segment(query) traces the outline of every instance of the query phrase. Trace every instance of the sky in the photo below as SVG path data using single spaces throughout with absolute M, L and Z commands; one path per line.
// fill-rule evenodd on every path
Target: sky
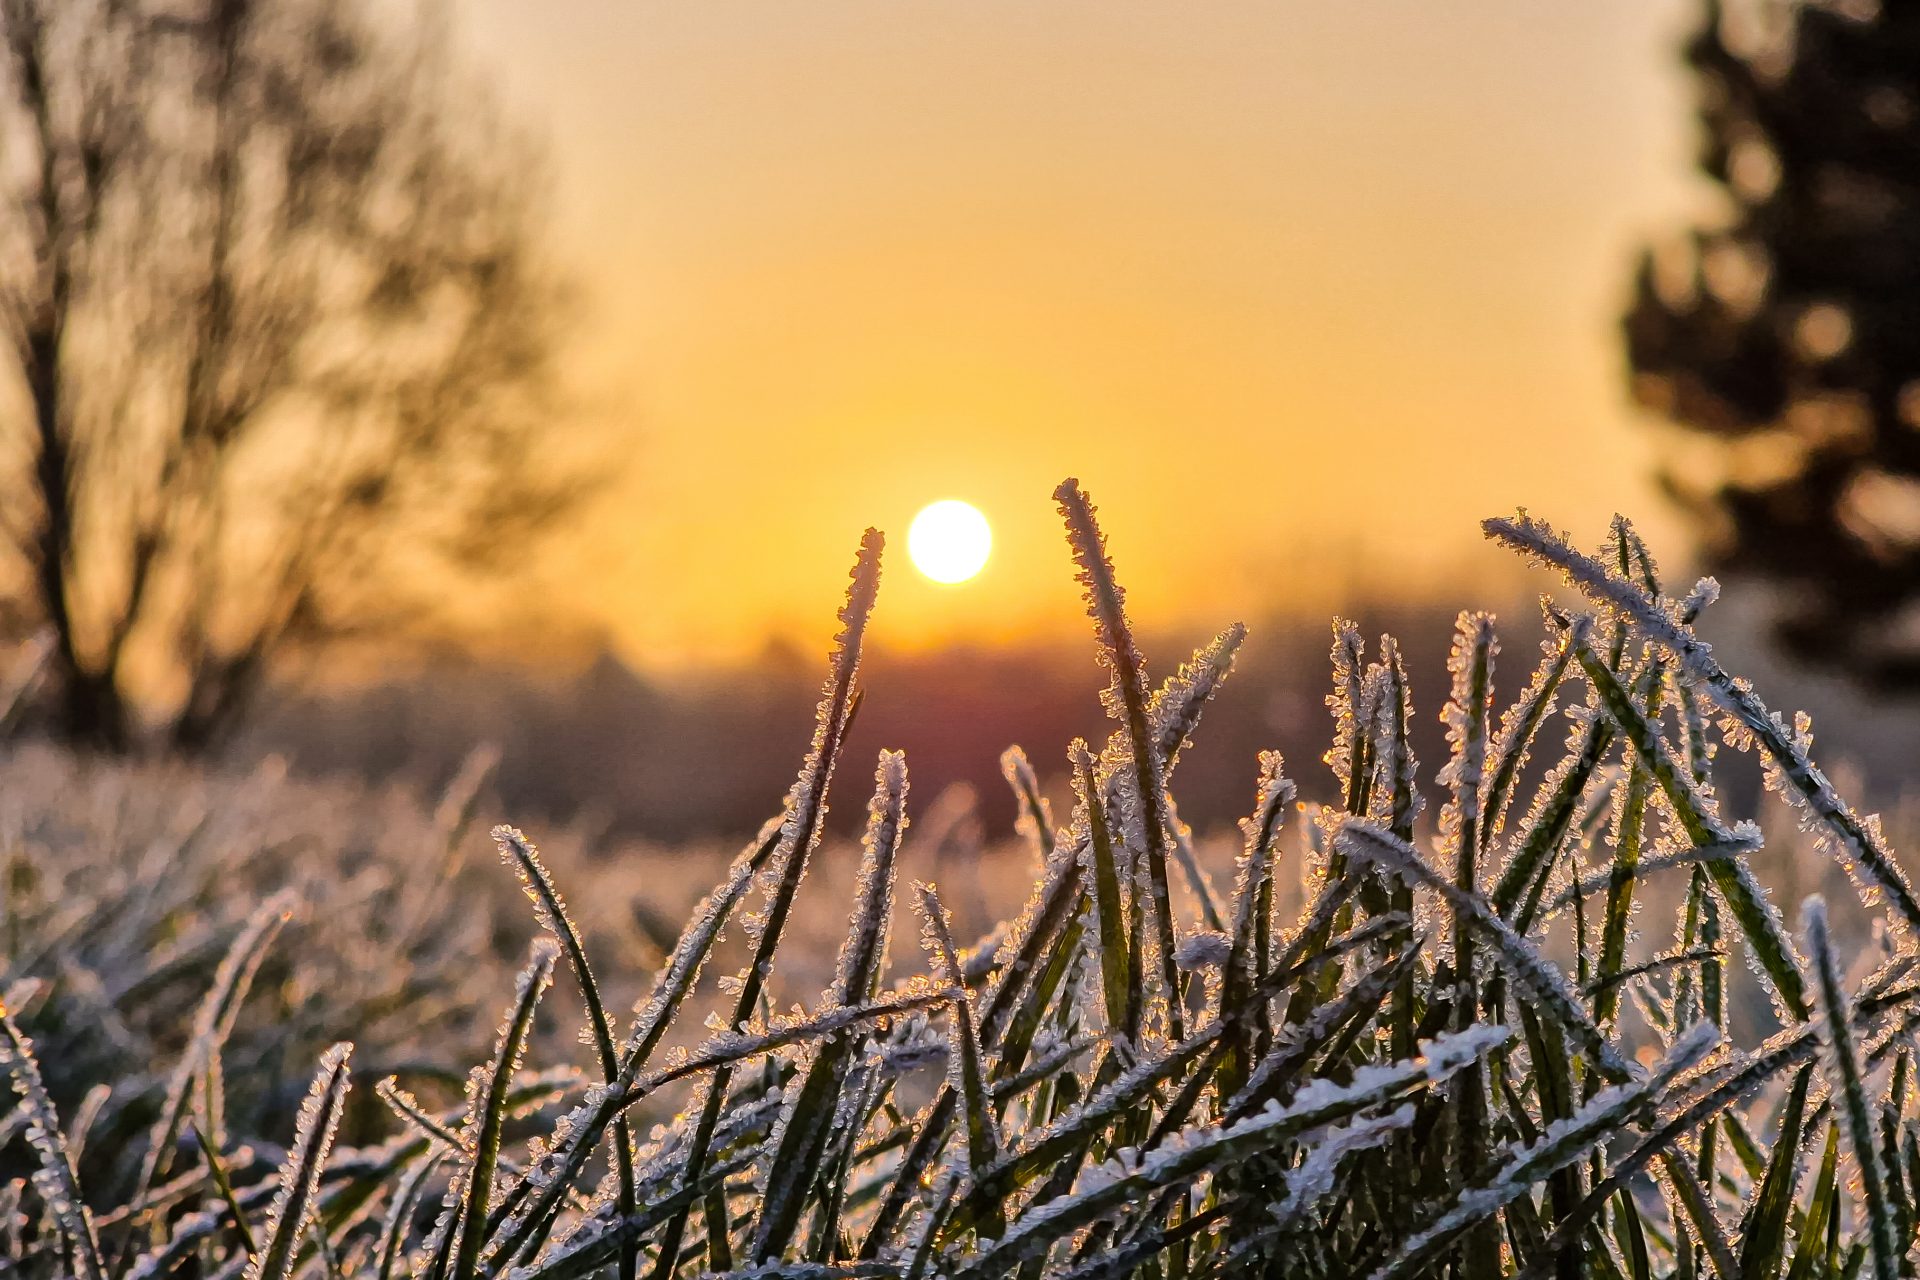
M 568 354 L 592 423 L 607 439 L 608 490 L 556 542 L 566 606 L 604 626 L 623 656 L 657 670 L 748 659 L 767 645 L 823 642 L 862 528 L 878 524 L 893 540 L 874 639 L 903 647 L 1080 635 L 1081 622 L 1051 489 L 1077 475 L 1097 504 L 1142 627 L 1189 627 L 1391 593 L 1460 603 L 1516 580 L 1501 553 L 1480 544 L 1477 520 L 1524 504 L 1591 540 L 1623 509 L 1680 561 L 1685 535 L 1651 484 L 1658 440 L 1626 399 L 1615 326 L 1639 245 L 1711 207 L 1691 169 L 1691 91 L 1676 52 L 1695 10 L 1682 0 L 1542 5 L 1533 0 L 1146 3 L 1141 0 L 464 0 L 459 12 L 473 60 L 548 150 L 556 258 L 580 273 L 583 317 Z M 973 502 L 993 522 L 996 554 L 972 583 L 936 586 L 907 567 L 905 527 L 921 505 L 950 496 Z

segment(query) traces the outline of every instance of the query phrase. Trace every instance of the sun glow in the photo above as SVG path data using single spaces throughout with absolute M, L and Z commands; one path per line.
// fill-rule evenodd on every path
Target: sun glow
M 991 551 L 992 535 L 988 522 L 979 510 L 964 501 L 949 499 L 929 504 L 914 517 L 908 533 L 908 551 L 914 564 L 922 574 L 936 582 L 956 585 L 973 577 L 984 567 Z

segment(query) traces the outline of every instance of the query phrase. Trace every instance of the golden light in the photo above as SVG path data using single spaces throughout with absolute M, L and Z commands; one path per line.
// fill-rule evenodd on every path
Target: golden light
M 908 552 L 915 566 L 926 577 L 940 583 L 955 584 L 971 579 L 984 567 L 991 551 L 992 537 L 990 526 L 980 511 L 964 501 L 948 499 L 929 504 L 915 516 L 908 531 Z

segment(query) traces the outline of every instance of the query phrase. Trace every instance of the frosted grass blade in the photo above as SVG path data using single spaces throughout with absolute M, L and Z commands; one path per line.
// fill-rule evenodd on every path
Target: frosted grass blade
M 600 1138 L 620 1110 L 621 1097 L 630 1090 L 662 1041 L 697 980 L 725 925 L 776 851 L 784 819 L 776 818 L 765 825 L 755 841 L 732 862 L 726 876 L 693 912 L 668 961 L 656 979 L 652 994 L 639 1010 L 622 1051 L 620 1089 L 605 1091 L 569 1115 L 565 1140 L 540 1162 L 541 1182 L 524 1196 L 523 1203 L 502 1227 L 489 1253 L 496 1261 L 520 1258 L 543 1234 Z M 517 1186 L 509 1196 L 522 1194 Z
M 79 1280 L 106 1280 L 107 1275 L 91 1214 L 82 1197 L 58 1115 L 47 1092 L 32 1045 L 6 1009 L 0 1007 L 0 1064 L 10 1079 L 26 1121 L 27 1137 L 34 1149 L 36 1164 L 33 1181 L 64 1239 Z
M 465 1204 L 460 1217 L 452 1273 L 455 1280 L 473 1280 L 478 1273 L 496 1177 L 509 1092 L 530 1035 L 537 1006 L 551 980 L 560 947 L 549 937 L 536 940 L 529 963 L 520 975 L 514 1002 L 501 1028 L 490 1070 L 476 1070 L 470 1081 L 466 1147 L 470 1154 L 466 1175 Z
M 1637 750 L 1630 752 L 1626 783 L 1617 795 L 1613 831 L 1609 843 L 1612 856 L 1595 980 L 1594 1017 L 1602 1026 L 1612 1021 L 1618 1008 L 1618 984 L 1624 963 L 1638 870 L 1647 839 L 1648 806 L 1653 787 L 1652 774 Z M 1656 720 L 1660 667 L 1655 662 L 1642 681 L 1643 702 L 1649 722 Z
M 1219 1018 L 1253 1004 L 1258 1027 L 1235 1030 L 1233 1053 L 1220 1069 L 1220 1090 L 1230 1097 L 1244 1085 L 1248 1066 L 1255 1047 L 1254 1032 L 1266 1030 L 1267 1015 L 1266 1000 L 1253 1001 L 1253 992 L 1263 977 L 1257 971 L 1257 952 L 1263 934 L 1271 927 L 1261 909 L 1270 894 L 1274 848 L 1287 808 L 1295 794 L 1295 787 L 1284 775 L 1284 763 L 1278 752 L 1262 752 L 1254 815 L 1241 822 L 1245 843 L 1240 862 L 1232 908 L 1233 919 L 1230 946 L 1220 982 L 1215 1017 Z
M 861 1042 L 849 1035 L 828 1039 L 812 1059 L 781 1120 L 779 1135 L 769 1166 L 751 1253 L 754 1265 L 767 1265 L 786 1253 L 823 1164 L 829 1160 L 829 1137 L 840 1107 L 848 1063 Z M 907 824 L 904 812 L 909 781 L 903 754 L 883 750 L 876 771 L 876 788 L 871 801 L 855 907 L 825 1006 L 830 1009 L 873 1001 L 885 966 L 897 852 Z
M 294 1142 L 278 1175 L 278 1191 L 270 1208 L 262 1249 L 247 1267 L 246 1280 L 287 1280 L 293 1274 L 302 1238 L 314 1213 L 321 1178 L 341 1118 L 349 1085 L 348 1064 L 352 1045 L 341 1042 L 325 1052 L 301 1111 Z
M 213 985 L 196 1012 L 193 1030 L 187 1047 L 170 1078 L 160 1112 L 149 1133 L 148 1148 L 130 1199 L 138 1201 L 166 1171 L 196 1077 L 210 1066 L 233 1029 L 242 1003 L 273 939 L 292 914 L 295 897 L 284 891 L 260 906 L 236 938 L 217 968 Z
M 1234 623 L 1217 635 L 1153 693 L 1148 705 L 1148 718 L 1155 746 L 1164 763 L 1164 772 L 1170 776 L 1181 752 L 1188 744 L 1206 706 L 1231 673 L 1235 657 L 1248 632 L 1244 624 Z
M 1786 1239 L 1793 1192 L 1799 1178 L 1801 1137 L 1811 1073 L 1810 1065 L 1797 1073 L 1782 1110 L 1782 1117 L 1765 1173 L 1752 1202 L 1752 1209 L 1742 1231 L 1738 1275 L 1776 1277 L 1784 1264 Z
M 1494 661 L 1499 650 L 1490 615 L 1462 613 L 1457 620 L 1455 638 L 1448 665 L 1453 678 L 1452 693 L 1442 712 L 1451 756 L 1439 775 L 1450 794 L 1440 816 L 1440 841 L 1453 854 L 1453 885 L 1466 900 L 1479 899 L 1479 856 L 1482 844 Z M 1475 1064 L 1469 1064 L 1451 1090 L 1460 1174 L 1470 1177 L 1478 1173 L 1486 1159 L 1489 1121 L 1485 1082 Z M 1468 912 L 1456 911 L 1452 936 L 1452 1030 L 1462 1032 L 1480 1020 L 1480 996 L 1474 951 L 1475 933 L 1482 925 Z M 1473 1227 L 1457 1259 L 1464 1280 L 1493 1280 L 1498 1244 L 1491 1218 Z
M 1182 978 L 1174 957 L 1176 944 L 1167 871 L 1167 822 L 1164 803 L 1165 769 L 1148 716 L 1144 662 L 1134 642 L 1124 609 L 1124 592 L 1116 580 L 1092 506 L 1073 478 L 1057 487 L 1054 496 L 1064 520 L 1104 659 L 1113 672 L 1113 685 L 1106 700 L 1109 713 L 1123 724 L 1131 748 L 1133 801 L 1138 807 L 1138 846 L 1145 857 L 1162 982 L 1167 998 L 1167 1023 L 1172 1039 L 1183 1039 Z
M 1122 1161 L 1096 1171 L 1069 1196 L 1023 1216 L 1000 1241 L 953 1270 L 963 1280 L 981 1280 L 1006 1274 L 1010 1266 L 1051 1246 L 1053 1242 L 1160 1187 L 1188 1182 L 1201 1174 L 1267 1150 L 1287 1138 L 1349 1118 L 1369 1108 L 1387 1105 L 1451 1076 L 1506 1038 L 1499 1028 L 1477 1028 L 1469 1034 L 1438 1039 L 1415 1061 L 1359 1069 L 1345 1086 L 1323 1079 L 1300 1090 L 1286 1106 L 1271 1106 L 1237 1123 L 1202 1127 L 1181 1141 L 1144 1155 L 1132 1168 Z
M 1754 838 L 1751 826 L 1729 827 L 1717 817 L 1712 800 L 1694 784 L 1690 773 L 1673 758 L 1658 727 L 1649 721 L 1614 675 L 1583 642 L 1578 647 L 1578 658 L 1611 716 L 1660 785 L 1681 824 L 1695 845 L 1726 844 Z M 1705 864 L 1789 1016 L 1804 1020 L 1810 1008 L 1804 974 L 1778 915 L 1743 860 L 1737 856 Z
M 1718 1030 L 1701 1022 L 1680 1039 L 1656 1072 L 1643 1079 L 1604 1088 L 1566 1120 L 1560 1121 L 1533 1142 L 1512 1151 L 1493 1176 L 1459 1189 L 1451 1205 L 1408 1237 L 1389 1260 L 1374 1272 L 1371 1280 L 1403 1280 L 1423 1273 L 1429 1264 L 1465 1232 L 1482 1223 L 1551 1172 L 1581 1157 L 1594 1145 L 1620 1129 L 1678 1074 L 1694 1064 L 1718 1042 Z
M 246 1256 L 251 1260 L 258 1252 L 258 1246 L 247 1220 L 246 1213 L 238 1199 L 225 1164 L 218 1151 L 201 1131 L 198 1125 L 188 1122 L 187 1127 L 201 1153 L 217 1192 L 228 1210 Z
M 1133 965 L 1117 860 L 1091 758 L 1083 742 L 1076 741 L 1072 750 L 1076 789 L 1088 832 L 1084 868 L 1087 884 L 1086 894 L 1094 918 L 1105 1015 L 1110 1031 L 1120 1039 L 1131 1041 L 1139 1034 L 1140 977 Z
M 989 1100 L 983 1057 L 972 1006 L 961 979 L 958 957 L 946 913 L 933 886 L 921 885 L 916 886 L 926 948 L 934 960 L 936 976 L 948 985 L 950 993 L 949 1085 L 959 1097 L 966 1126 L 968 1167 L 976 1181 L 998 1158 L 1001 1144 L 994 1112 Z M 997 1237 L 1005 1228 L 1005 1220 L 997 1204 L 981 1223 L 980 1230 L 987 1238 Z
M 1844 802 L 1777 715 L 1769 711 L 1745 682 L 1735 680 L 1723 669 L 1687 623 L 1675 619 L 1673 606 L 1577 552 L 1550 526 L 1521 512 L 1515 517 L 1482 521 L 1488 536 L 1563 574 L 1575 587 L 1632 624 L 1672 654 L 1690 678 L 1698 683 L 1751 734 L 1778 768 L 1781 791 L 1798 802 L 1832 834 L 1835 848 L 1860 875 L 1855 878 L 1865 905 L 1875 907 L 1876 890 L 1887 897 L 1898 920 L 1910 928 L 1920 926 L 1920 902 L 1872 819 L 1862 819 Z
M 518 829 L 501 824 L 491 832 L 503 858 L 513 866 L 541 924 L 565 953 L 586 1008 L 588 1030 L 599 1058 L 603 1084 L 616 1087 L 621 1069 L 613 1027 L 582 941 L 556 885 L 532 842 Z M 631 1134 L 625 1116 L 614 1119 L 612 1139 L 617 1209 L 624 1218 L 635 1209 Z M 618 1280 L 633 1280 L 637 1268 L 633 1249 L 623 1252 Z
M 381 1236 L 375 1280 L 390 1280 L 404 1254 L 407 1233 L 414 1215 L 432 1177 L 443 1157 L 442 1151 L 432 1151 L 410 1169 L 393 1194 Z
M 1486 789 L 1485 819 L 1482 825 L 1483 847 L 1491 847 L 1493 837 L 1503 828 L 1518 779 L 1527 762 L 1534 738 L 1555 709 L 1555 697 L 1574 654 L 1568 636 L 1557 645 L 1551 645 L 1519 700 L 1504 713 L 1491 752 L 1492 767 Z
M 866 630 L 877 596 L 884 539 L 876 529 L 865 533 L 851 576 L 846 601 L 839 614 L 841 626 L 832 648 L 829 673 L 817 711 L 814 736 L 798 777 L 790 792 L 784 821 L 772 864 L 773 885 L 751 962 L 743 975 L 729 1025 L 738 1026 L 752 1018 L 760 999 L 811 853 L 820 836 L 830 784 L 853 710 L 856 682 Z M 714 1074 L 691 1144 L 682 1184 L 689 1187 L 701 1178 L 706 1150 L 730 1083 L 730 1071 L 723 1064 Z M 655 1280 L 666 1280 L 675 1273 L 692 1201 L 670 1218 L 658 1247 Z M 726 1222 L 709 1231 L 709 1242 L 725 1247 Z
M 1803 904 L 1803 931 L 1816 980 L 1823 1066 L 1842 1124 L 1835 1126 L 1843 1131 L 1857 1170 L 1868 1232 L 1869 1254 L 1876 1280 L 1897 1280 L 1903 1265 L 1904 1252 L 1875 1137 L 1863 1066 L 1855 1046 L 1851 1014 L 1852 1003 L 1844 988 L 1840 966 L 1831 943 L 1825 901 L 1816 894 Z
M 1513 931 L 1482 899 L 1463 890 L 1428 867 L 1415 850 L 1386 831 L 1365 821 L 1348 819 L 1335 836 L 1336 843 L 1345 847 L 1350 855 L 1413 877 L 1417 882 L 1437 892 L 1459 916 L 1468 919 L 1489 936 L 1514 979 L 1532 994 L 1542 1012 L 1553 1018 L 1565 1034 L 1593 1056 L 1595 1066 L 1612 1080 L 1630 1079 L 1631 1069 L 1602 1031 L 1593 1023 L 1563 973 L 1544 959 L 1532 945 Z

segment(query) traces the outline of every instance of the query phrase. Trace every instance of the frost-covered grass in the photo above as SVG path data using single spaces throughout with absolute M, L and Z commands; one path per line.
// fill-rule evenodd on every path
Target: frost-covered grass
M 720 1274 L 935 1277 L 1811 1277 L 1909 1274 L 1920 1190 L 1916 897 L 1878 822 L 1853 812 L 1809 757 L 1809 727 L 1777 718 L 1692 632 L 1712 584 L 1670 597 L 1624 521 L 1592 556 L 1524 514 L 1487 531 L 1563 574 L 1588 610 L 1543 602 L 1549 639 L 1517 700 L 1499 706 L 1495 620 L 1464 613 L 1442 701 L 1449 756 L 1427 775 L 1411 750 L 1414 692 L 1395 645 L 1335 624 L 1329 786 L 1264 754 L 1230 878 L 1176 816 L 1180 757 L 1245 636 L 1237 625 L 1160 683 L 1139 652 L 1092 507 L 1071 480 L 1056 493 L 1110 683 L 1111 738 L 1059 754 L 1073 809 L 1057 824 L 1033 762 L 1016 747 L 1002 762 L 1036 871 L 1024 907 L 970 948 L 951 908 L 979 885 L 912 883 L 910 760 L 843 760 L 883 545 L 862 541 L 807 756 L 784 803 L 654 953 L 631 944 L 639 899 L 670 902 L 693 857 L 641 852 L 601 863 L 498 827 L 498 867 L 462 859 L 484 761 L 428 816 L 345 793 L 169 774 L 140 778 L 44 752 L 8 762 L 0 804 L 6 970 L 0 1060 L 16 1099 L 0 1133 L 0 1269 L 25 1276 L 656 1277 Z M 1817 895 L 1787 925 L 1759 875 L 1762 829 L 1721 815 L 1711 777 L 1718 752 L 1755 752 L 1820 857 L 1843 861 L 1884 930 L 1844 955 Z M 822 838 L 836 773 L 872 782 L 860 847 Z M 1741 1048 L 1729 993 L 1751 988 L 1768 997 L 1777 1033 Z

